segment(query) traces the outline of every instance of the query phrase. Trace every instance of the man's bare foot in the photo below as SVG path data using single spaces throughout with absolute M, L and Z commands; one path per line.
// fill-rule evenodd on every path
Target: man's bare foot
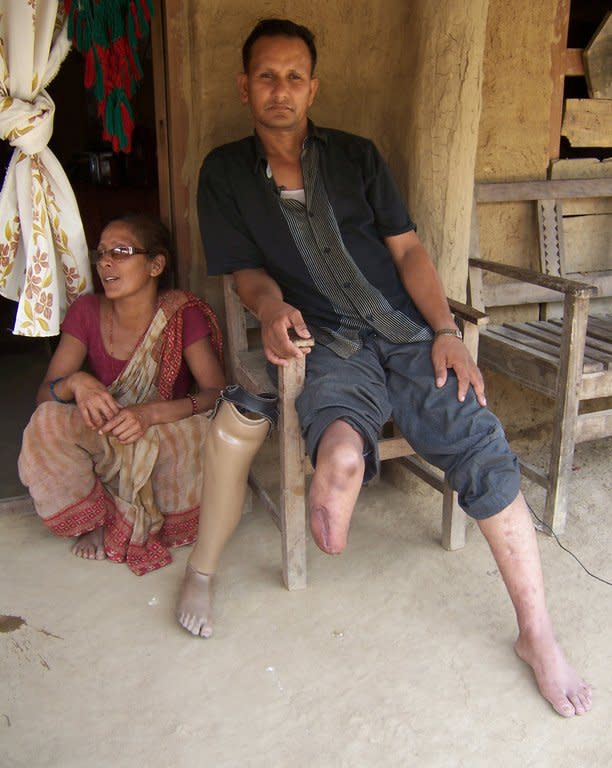
M 104 530 L 102 526 L 79 536 L 70 551 L 76 556 L 87 559 L 102 560 L 106 558 L 104 547 Z
M 552 634 L 548 634 L 543 637 L 529 637 L 523 632 L 515 643 L 515 650 L 518 656 L 532 668 L 539 689 L 542 695 L 561 716 L 568 717 L 584 714 L 590 710 L 592 705 L 592 693 L 591 688 L 570 665 Z
M 188 562 L 176 608 L 176 618 L 185 629 L 195 635 L 207 638 L 212 635 L 213 575 L 201 573 L 194 569 Z

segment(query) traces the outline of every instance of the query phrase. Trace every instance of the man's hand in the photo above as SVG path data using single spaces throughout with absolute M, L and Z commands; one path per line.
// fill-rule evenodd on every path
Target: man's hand
M 259 318 L 261 325 L 261 335 L 265 353 L 268 360 L 275 365 L 288 366 L 288 358 L 299 358 L 310 352 L 308 348 L 304 349 L 300 348 L 290 340 L 288 330 L 293 329 L 298 336 L 305 339 L 310 338 L 310 333 L 299 310 L 279 299 L 267 300 L 259 312 Z
M 470 384 L 472 385 L 477 399 L 481 406 L 486 406 L 486 399 L 484 389 L 484 382 L 480 371 L 462 341 L 456 337 L 443 335 L 435 339 L 432 346 L 432 361 L 434 369 L 436 387 L 442 388 L 447 380 L 447 369 L 452 368 L 455 372 L 458 383 L 458 390 L 457 395 L 460 402 L 464 401 Z
M 99 430 L 99 434 L 111 434 L 118 439 L 120 443 L 126 445 L 134 442 L 143 436 L 152 423 L 151 416 L 151 406 L 146 404 L 128 406 L 123 408 Z
M 99 429 L 110 419 L 114 417 L 121 410 L 119 405 L 101 382 L 93 376 L 80 370 L 68 377 L 67 382 L 72 391 L 76 404 L 85 423 L 91 429 Z

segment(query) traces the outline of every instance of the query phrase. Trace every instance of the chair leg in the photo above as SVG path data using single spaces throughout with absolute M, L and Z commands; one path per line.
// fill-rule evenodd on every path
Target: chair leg
M 307 583 L 304 447 L 295 406 L 295 399 L 303 388 L 305 364 L 303 360 L 292 360 L 288 367 L 279 367 L 279 434 L 281 483 L 280 496 L 280 513 L 284 582 L 287 589 L 294 590 L 305 588 Z
M 442 546 L 447 550 L 455 550 L 463 548 L 465 544 L 466 520 L 466 515 L 463 509 L 458 505 L 457 494 L 445 480 L 444 484 L 443 497 L 442 532 Z
M 565 530 L 569 486 L 572 470 L 578 414 L 580 384 L 582 373 L 588 315 L 589 298 L 568 295 L 565 300 L 561 355 L 554 415 L 551 454 L 548 477 L 548 485 L 544 517 L 545 522 L 557 535 Z

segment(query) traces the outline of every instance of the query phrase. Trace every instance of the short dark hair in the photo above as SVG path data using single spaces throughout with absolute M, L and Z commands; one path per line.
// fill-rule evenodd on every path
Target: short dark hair
M 153 259 L 156 255 L 161 254 L 165 257 L 165 265 L 159 280 L 160 287 L 167 287 L 172 283 L 173 263 L 173 255 L 174 249 L 171 235 L 167 227 L 156 216 L 145 213 L 128 213 L 112 218 L 106 226 L 115 223 L 122 223 L 128 226 L 148 254 L 148 258 Z
M 252 48 L 257 39 L 264 37 L 275 37 L 282 36 L 301 39 L 307 45 L 311 59 L 311 74 L 315 73 L 314 72 L 317 60 L 317 52 L 314 40 L 314 34 L 305 26 L 297 24 L 291 20 L 274 18 L 267 18 L 259 21 L 244 42 L 242 49 L 242 60 L 244 73 L 248 73 Z

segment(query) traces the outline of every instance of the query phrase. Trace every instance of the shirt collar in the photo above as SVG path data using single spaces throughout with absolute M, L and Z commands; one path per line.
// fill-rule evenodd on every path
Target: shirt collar
M 267 166 L 267 159 L 264 146 L 261 140 L 255 131 L 253 135 L 255 144 L 255 159 L 254 172 L 255 174 L 262 165 Z M 304 148 L 311 140 L 315 139 L 327 145 L 327 135 L 320 129 L 308 118 L 308 125 L 307 134 L 304 141 Z

